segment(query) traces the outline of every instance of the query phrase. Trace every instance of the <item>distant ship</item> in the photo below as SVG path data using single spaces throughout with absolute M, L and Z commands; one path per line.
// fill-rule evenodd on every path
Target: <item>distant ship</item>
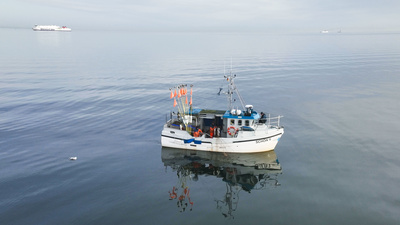
M 49 25 L 35 25 L 32 29 L 35 31 L 66 31 L 70 32 L 71 30 L 72 29 L 65 26 Z
M 323 30 L 320 32 L 325 34 L 330 32 L 327 30 Z

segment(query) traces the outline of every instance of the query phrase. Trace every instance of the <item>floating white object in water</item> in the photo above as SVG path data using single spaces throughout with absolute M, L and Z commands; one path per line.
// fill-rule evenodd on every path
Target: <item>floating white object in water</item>
M 70 157 L 70 160 L 77 160 L 77 157 Z

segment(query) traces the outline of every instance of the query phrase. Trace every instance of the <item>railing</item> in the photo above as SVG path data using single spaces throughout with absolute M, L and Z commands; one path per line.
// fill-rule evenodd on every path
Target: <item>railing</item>
M 167 112 L 165 120 L 167 124 L 171 124 L 171 122 L 176 121 L 180 121 L 184 123 L 184 124 L 196 126 L 198 125 L 198 121 L 197 118 L 191 115 L 184 115 L 183 117 L 178 113 L 176 114 L 172 112 L 168 113 Z
M 269 127 L 273 126 L 271 127 L 277 126 L 275 127 L 280 127 L 280 119 L 284 116 L 280 116 L 280 115 L 275 117 L 271 117 L 271 116 L 269 113 L 267 118 L 266 125 Z

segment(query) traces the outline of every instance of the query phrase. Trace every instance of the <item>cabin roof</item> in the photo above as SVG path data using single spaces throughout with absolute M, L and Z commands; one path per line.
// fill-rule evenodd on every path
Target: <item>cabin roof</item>
M 245 116 L 243 112 L 239 115 L 232 115 L 230 111 L 226 111 L 224 115 L 223 114 L 223 118 L 236 119 L 249 119 L 253 120 L 261 118 L 260 117 L 260 115 L 255 111 L 252 112 L 250 116 Z
M 255 120 L 260 118 L 260 115 L 255 111 L 252 112 L 250 116 L 245 116 L 245 114 L 243 112 L 239 115 L 234 115 L 228 110 L 224 110 L 206 109 L 192 109 L 191 111 L 187 112 L 187 114 L 191 114 L 195 116 L 202 114 L 213 114 L 218 115 L 216 114 L 223 115 L 223 118 L 238 119 L 248 119 Z
M 189 114 L 195 115 L 204 114 L 218 114 L 222 115 L 227 112 L 225 111 L 227 110 L 222 110 L 206 109 L 193 109 L 186 114 Z

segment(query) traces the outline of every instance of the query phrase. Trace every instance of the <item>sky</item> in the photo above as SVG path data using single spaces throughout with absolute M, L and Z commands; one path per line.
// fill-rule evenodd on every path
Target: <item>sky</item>
M 34 24 L 45 25 L 65 25 L 73 29 L 108 30 L 157 31 L 184 31 L 247 32 L 319 32 L 323 30 L 349 32 L 400 32 L 400 0 L 394 0 L 259 0 L 110 0 L 0 0 L 0 27 L 32 28 Z

